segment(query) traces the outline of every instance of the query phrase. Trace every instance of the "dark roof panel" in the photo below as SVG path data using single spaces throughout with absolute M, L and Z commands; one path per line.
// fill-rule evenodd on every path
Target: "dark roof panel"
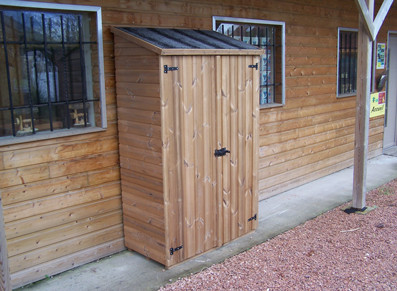
M 177 29 L 153 28 L 117 27 L 122 31 L 139 38 L 149 43 L 162 49 L 233 49 L 243 50 L 245 49 L 252 50 L 259 49 L 256 47 L 223 35 L 214 31 L 208 30 Z

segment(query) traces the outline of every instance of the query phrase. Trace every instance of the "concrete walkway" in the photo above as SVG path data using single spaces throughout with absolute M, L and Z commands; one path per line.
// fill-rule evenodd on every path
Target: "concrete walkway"
M 166 270 L 158 263 L 148 260 L 142 256 L 133 252 L 125 251 L 99 261 L 85 265 L 23 288 L 23 290 L 47 291 L 100 290 L 109 291 L 130 290 L 155 290 L 164 285 L 188 274 L 194 273 L 263 242 L 298 225 L 340 205 L 352 199 L 352 185 L 353 169 L 349 168 L 341 171 L 263 201 L 259 202 L 259 227 L 255 232 L 238 239 L 220 248 Z M 397 157 L 384 155 L 368 161 L 367 180 L 367 190 L 371 190 L 397 177 Z

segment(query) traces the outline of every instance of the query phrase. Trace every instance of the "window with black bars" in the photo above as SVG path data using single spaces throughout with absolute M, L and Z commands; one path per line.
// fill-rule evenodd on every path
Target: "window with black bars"
M 358 51 L 357 42 L 358 32 L 351 30 L 344 30 L 340 29 L 339 32 L 338 64 L 338 96 L 342 96 L 346 95 L 349 96 L 355 94 L 357 89 L 357 59 Z
M 266 54 L 261 55 L 260 72 L 260 94 L 259 99 L 261 105 L 277 103 L 277 102 L 281 103 L 281 78 L 280 76 L 281 70 L 277 70 L 276 63 L 281 64 L 281 57 L 280 48 L 281 50 L 280 39 L 281 34 L 276 26 L 267 25 L 234 23 L 220 22 L 216 24 L 216 31 L 218 32 L 236 39 L 264 49 Z
M 88 14 L 83 12 L 73 13 L 61 13 L 40 11 L 6 10 L 0 10 L 0 136 L 22 136 L 44 131 L 50 131 L 80 127 L 90 127 L 95 125 L 99 108 L 99 96 L 94 89 L 99 83 L 97 56 L 97 46 L 96 35 L 90 33 L 95 24 Z

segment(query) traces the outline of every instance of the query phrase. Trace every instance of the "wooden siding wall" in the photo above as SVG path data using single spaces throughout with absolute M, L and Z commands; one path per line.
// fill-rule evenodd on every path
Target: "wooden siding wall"
M 286 107 L 260 110 L 259 188 L 262 199 L 349 166 L 353 164 L 354 115 L 355 97 L 336 99 L 337 27 L 358 27 L 358 12 L 353 0 L 320 1 L 316 0 L 266 0 L 196 0 L 192 1 L 172 0 L 141 1 L 113 0 L 104 1 L 94 0 L 35 0 L 45 2 L 102 6 L 108 129 L 104 132 L 4 147 L 0 147 L 0 187 L 4 205 L 5 224 L 9 250 L 11 274 L 14 286 L 41 278 L 45 275 L 61 271 L 121 249 L 123 244 L 120 217 L 120 198 L 117 138 L 113 36 L 110 30 L 110 25 L 128 25 L 161 27 L 212 28 L 212 15 L 282 21 L 286 22 Z M 382 153 L 383 118 L 376 118 L 371 121 L 370 138 L 370 157 Z M 378 37 L 378 42 L 386 42 L 387 30 L 397 30 L 397 9 L 394 3 Z
M 212 29 L 212 16 L 226 16 L 281 21 L 286 22 L 286 105 L 282 107 L 261 109 L 259 123 L 259 192 L 262 199 L 303 184 L 352 165 L 353 157 L 355 97 L 336 98 L 337 52 L 338 27 L 358 28 L 358 11 L 354 1 L 301 1 L 297 0 L 265 1 L 245 1 L 241 0 L 219 1 L 177 1 L 107 1 L 103 7 L 106 47 L 110 46 L 112 40 L 108 35 L 107 25 L 122 25 L 164 27 L 175 27 Z M 383 117 L 371 119 L 369 157 L 373 157 L 382 153 L 383 127 Z M 397 13 L 396 4 L 394 4 L 378 37 L 378 42 L 387 42 L 387 30 L 397 30 Z
M 123 241 L 117 144 L 116 135 L 116 128 L 113 124 L 106 132 L 54 139 L 46 141 L 22 144 L 0 148 L 1 161 L 0 184 L 11 277 L 12 283 L 16 286 L 55 273 L 123 249 Z
M 117 71 L 117 92 L 120 159 L 122 182 L 124 229 L 126 246 L 137 250 L 141 253 L 160 262 L 165 264 L 165 236 L 162 157 L 160 98 L 159 59 L 157 55 L 122 38 L 117 36 L 115 51 L 115 60 Z
M 11 290 L 11 285 L 9 269 L 8 260 L 8 255 L 7 244 L 5 234 L 5 230 L 3 216 L 3 209 L 1 195 L 0 198 L 0 290 L 3 291 L 7 291 Z

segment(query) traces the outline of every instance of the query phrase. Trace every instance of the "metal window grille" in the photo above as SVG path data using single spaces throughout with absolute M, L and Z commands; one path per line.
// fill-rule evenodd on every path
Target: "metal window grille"
M 281 88 L 281 83 L 276 81 L 277 71 L 276 73 L 277 50 L 281 45 L 277 41 L 277 31 L 275 27 L 271 25 L 259 25 L 228 23 L 221 22 L 223 23 L 217 23 L 217 30 L 218 32 L 231 37 L 259 47 L 264 49 L 266 53 L 261 56 L 260 73 L 260 105 L 275 103 L 277 91 L 278 92 L 282 90 L 277 90 L 277 88 Z
M 96 81 L 88 61 L 95 52 L 97 42 L 90 37 L 88 15 L 82 14 L 68 14 L 48 12 L 13 10 L 0 10 L 0 136 L 20 136 L 34 133 L 44 130 L 69 129 L 73 127 L 83 127 L 94 126 L 95 120 L 94 107 L 99 103 L 99 98 L 94 98 L 92 83 Z
M 356 93 L 357 87 L 357 56 L 358 52 L 357 43 L 357 38 L 358 34 L 357 31 L 348 31 L 340 30 L 339 35 L 339 52 L 338 75 L 338 95 L 350 95 Z

